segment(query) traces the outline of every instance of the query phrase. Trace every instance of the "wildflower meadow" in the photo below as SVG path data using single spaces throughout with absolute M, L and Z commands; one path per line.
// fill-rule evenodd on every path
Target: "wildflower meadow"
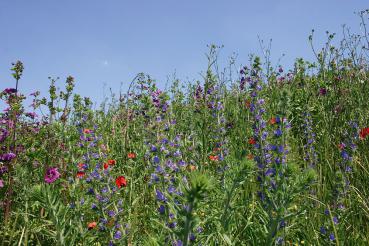
M 320 50 L 313 45 L 314 30 L 306 41 L 311 43 L 316 60 L 311 62 L 298 57 L 291 69 L 268 63 L 268 57 L 249 56 L 241 59 L 242 65 L 238 66 L 233 61 L 223 72 L 217 68 L 220 47 L 211 44 L 205 59 L 208 63 L 201 80 L 189 83 L 175 79 L 166 89 L 158 87 L 155 79 L 141 72 L 130 82 L 128 91 L 109 96 L 99 107 L 94 107 L 91 99 L 75 93 L 74 88 L 78 82 L 71 76 L 59 79 L 50 77 L 49 93 L 43 96 L 38 90 L 26 96 L 22 91 L 23 83 L 22 76 L 28 72 L 27 65 L 19 61 L 9 61 L 9 79 L 14 81 L 14 87 L 1 89 L 0 97 L 6 106 L 0 113 L 0 245 L 171 245 L 175 246 L 210 245 L 369 245 L 369 34 L 347 34 L 337 47 L 332 45 L 335 35 L 327 32 L 327 41 Z M 363 27 L 368 24 L 369 10 L 360 12 Z

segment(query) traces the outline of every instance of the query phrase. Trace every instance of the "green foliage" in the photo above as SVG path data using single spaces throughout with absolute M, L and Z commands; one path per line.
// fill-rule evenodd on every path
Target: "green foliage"
M 369 119 L 367 111 L 369 104 L 368 61 L 364 59 L 367 50 L 367 36 L 346 36 L 339 48 L 333 47 L 334 34 L 327 33 L 327 42 L 320 51 L 313 44 L 313 33 L 309 38 L 317 62 L 311 62 L 298 58 L 290 71 L 284 73 L 281 67 L 272 69 L 269 58 L 250 57 L 249 65 L 242 67 L 238 79 L 232 77 L 233 70 L 219 73 L 218 60 L 219 47 L 209 46 L 208 63 L 201 81 L 186 85 L 175 77 L 169 91 L 161 91 L 150 76 L 139 74 L 132 82 L 126 95 L 120 93 L 117 99 L 113 93 L 99 109 L 93 110 L 91 99 L 73 93 L 75 82 L 72 76 L 66 78 L 65 89 L 59 90 L 57 86 L 58 79 L 50 79 L 49 95 L 38 99 L 39 93 L 33 95 L 33 112 L 39 112 L 42 116 L 37 118 L 23 107 L 24 96 L 19 93 L 18 83 L 23 73 L 23 64 L 19 61 L 10 69 L 18 90 L 3 90 L 0 97 L 9 104 L 9 112 L 0 114 L 0 182 L 1 220 L 0 245 L 224 245 L 366 245 L 369 240 L 369 201 L 368 164 L 369 138 L 365 134 Z M 263 109 L 260 118 L 264 121 L 255 125 L 255 101 L 249 81 L 258 81 L 263 87 L 257 88 L 258 99 L 262 99 Z M 254 145 L 263 132 L 267 132 L 259 148 Z M 60 174 L 52 181 L 47 181 L 54 168 Z M 358 14 L 364 24 L 369 11 L 363 11 Z M 270 154 L 273 165 L 257 160 L 270 158 L 264 154 Z M 364 48 L 354 47 L 354 38 L 358 38 Z M 283 130 L 279 139 L 276 132 L 279 128 Z M 286 151 L 275 151 L 282 146 Z M 9 158 L 9 153 L 13 153 L 16 157 Z M 259 164 L 267 164 L 270 170 Z

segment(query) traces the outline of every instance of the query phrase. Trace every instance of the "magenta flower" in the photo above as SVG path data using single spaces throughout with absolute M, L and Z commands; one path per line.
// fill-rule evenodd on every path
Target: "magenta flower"
M 325 96 L 327 93 L 327 89 L 323 87 L 319 89 L 319 93 L 321 96 Z
M 28 118 L 34 119 L 39 116 L 34 112 L 28 112 L 24 114 L 26 115 L 24 116 L 30 117 Z
M 58 171 L 56 167 L 51 167 L 47 169 L 44 179 L 46 183 L 50 183 L 49 184 L 54 182 L 55 181 L 60 177 L 60 173 Z
M 7 88 L 2 92 L 5 94 L 10 94 L 15 93 L 18 91 L 14 88 Z

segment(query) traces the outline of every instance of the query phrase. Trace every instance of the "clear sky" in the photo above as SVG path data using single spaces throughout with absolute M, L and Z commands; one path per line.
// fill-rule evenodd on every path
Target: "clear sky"
M 137 73 L 146 72 L 156 79 L 159 87 L 163 88 L 169 76 L 175 72 L 179 79 L 192 81 L 199 78 L 199 72 L 205 70 L 207 62 L 205 55 L 208 49 L 206 45 L 212 43 L 225 46 L 220 53 L 222 60 L 226 60 L 234 52 L 238 54 L 237 62 L 246 64 L 250 53 L 260 54 L 260 50 L 257 35 L 266 41 L 272 38 L 272 57 L 275 61 L 284 53 L 283 64 L 290 69 L 296 57 L 302 57 L 313 61 L 313 55 L 308 42 L 308 36 L 312 28 L 316 29 L 315 42 L 318 46 L 324 44 L 326 31 L 336 32 L 339 40 L 342 31 L 341 24 L 347 24 L 355 31 L 359 31 L 359 18 L 353 13 L 369 7 L 369 0 L 261 0 L 257 1 L 239 0 L 189 0 L 183 1 L 165 0 L 28 0 L 0 0 L 0 89 L 13 86 L 13 81 L 9 70 L 12 62 L 18 59 L 24 62 L 25 69 L 23 78 L 20 83 L 21 89 L 26 94 L 38 89 L 45 95 L 48 88 L 48 76 L 60 77 L 59 85 L 63 84 L 68 74 L 76 78 L 76 91 L 84 96 L 90 96 L 94 101 L 101 102 L 104 83 L 118 93 L 122 81 L 122 89 L 125 93 L 128 84 Z

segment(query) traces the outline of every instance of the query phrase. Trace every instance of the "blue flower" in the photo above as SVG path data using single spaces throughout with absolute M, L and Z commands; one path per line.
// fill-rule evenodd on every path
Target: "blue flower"
M 115 216 L 115 212 L 113 210 L 109 210 L 108 213 L 108 214 L 110 217 L 114 217 Z
M 339 222 L 337 217 L 335 215 L 333 218 L 334 224 L 338 224 L 338 222 Z
M 153 159 L 153 162 L 156 164 L 158 164 L 160 161 L 159 157 L 157 156 L 156 155 Z
M 116 231 L 114 235 L 114 239 L 118 240 L 119 239 L 120 239 L 122 235 L 121 231 Z
M 277 137 L 283 136 L 282 135 L 282 131 L 279 127 L 278 129 L 274 131 L 274 135 Z
M 157 151 L 157 147 L 153 145 L 152 145 L 150 150 L 152 151 L 150 152 L 156 152 Z
M 172 229 L 176 227 L 177 223 L 175 222 L 171 222 L 167 224 L 168 227 Z M 181 243 L 181 245 L 182 245 L 182 244 Z
M 349 160 L 350 158 L 350 157 L 346 151 L 342 151 L 341 153 L 341 157 L 345 160 Z
M 175 241 L 172 245 L 175 246 L 183 246 L 183 242 L 180 240 Z
M 160 205 L 158 209 L 158 211 L 160 214 L 164 214 L 165 213 L 165 209 L 164 205 Z
M 166 202 L 167 200 L 163 193 L 159 190 L 157 188 L 156 192 L 156 196 L 157 200 L 162 202 Z
M 275 175 L 276 171 L 274 168 L 268 168 L 266 172 L 265 171 L 265 176 L 271 176 Z

